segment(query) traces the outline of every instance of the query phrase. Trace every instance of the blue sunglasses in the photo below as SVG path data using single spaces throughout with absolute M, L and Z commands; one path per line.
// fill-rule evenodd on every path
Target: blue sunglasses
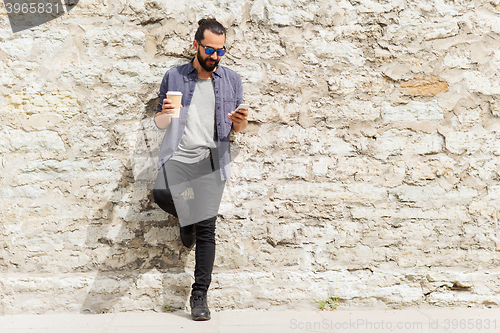
M 224 56 L 224 55 L 226 52 L 225 47 L 222 49 L 217 49 L 217 50 L 211 47 L 207 47 L 203 45 L 200 41 L 198 41 L 199 45 L 203 47 L 205 49 L 205 53 L 208 55 L 212 55 L 215 52 L 217 52 L 217 56 Z

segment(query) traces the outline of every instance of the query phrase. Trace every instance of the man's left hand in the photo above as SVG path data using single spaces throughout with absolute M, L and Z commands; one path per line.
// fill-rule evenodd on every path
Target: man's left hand
M 247 121 L 248 111 L 248 109 L 244 110 L 232 111 L 232 112 L 228 114 L 228 118 L 235 124 L 240 124 L 246 121 Z
M 248 123 L 247 119 L 249 111 L 248 109 L 241 109 L 237 111 L 233 111 L 227 115 L 229 119 L 233 122 L 233 130 L 237 132 L 243 130 L 247 127 Z

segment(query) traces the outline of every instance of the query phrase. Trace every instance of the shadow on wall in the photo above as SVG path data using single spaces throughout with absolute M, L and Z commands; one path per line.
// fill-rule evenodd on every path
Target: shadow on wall
M 146 113 L 146 117 L 136 124 L 132 136 L 136 139 L 130 154 L 130 165 L 123 169 L 121 177 L 109 200 L 101 208 L 88 229 L 86 243 L 90 250 L 92 266 L 88 270 L 98 270 L 80 311 L 89 314 L 127 310 L 149 310 L 162 311 L 165 306 L 175 309 L 183 309 L 189 296 L 192 278 L 185 268 L 191 250 L 183 247 L 178 236 L 179 226 L 177 219 L 160 210 L 154 202 L 151 190 L 156 176 L 156 166 L 158 150 L 163 134 L 154 124 L 151 115 Z
M 36 27 L 59 17 L 67 13 L 78 4 L 79 0 L 65 0 L 64 3 L 60 0 L 43 0 L 45 1 L 33 0 L 18 1 L 14 0 L 4 0 L 5 7 L 13 33 Z

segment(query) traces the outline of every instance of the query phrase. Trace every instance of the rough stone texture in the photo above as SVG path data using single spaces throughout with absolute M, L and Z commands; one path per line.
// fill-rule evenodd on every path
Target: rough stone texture
M 152 122 L 158 88 L 165 70 L 185 62 L 193 55 L 191 44 L 198 19 L 213 14 L 226 25 L 228 54 L 222 62 L 242 75 L 246 99 L 251 105 L 249 129 L 232 137 L 233 173 L 224 194 L 217 230 L 217 255 L 209 301 L 213 309 L 315 308 L 318 300 L 337 296 L 341 307 L 383 307 L 396 308 L 425 305 L 487 307 L 500 305 L 500 235 L 498 226 L 500 149 L 500 11 L 498 1 L 327 1 L 249 0 L 227 1 L 117 1 L 81 0 L 71 12 L 42 26 L 12 34 L 4 7 L 0 8 L 0 314 L 131 311 L 162 311 L 163 307 L 185 308 L 194 267 L 194 251 L 181 248 L 176 221 L 155 206 L 150 192 L 161 135 Z
M 412 80 L 405 82 L 400 85 L 400 89 L 404 92 L 414 95 L 436 95 L 442 92 L 446 92 L 448 90 L 448 86 L 447 82 L 436 77 L 431 76 L 424 78 L 416 78 Z

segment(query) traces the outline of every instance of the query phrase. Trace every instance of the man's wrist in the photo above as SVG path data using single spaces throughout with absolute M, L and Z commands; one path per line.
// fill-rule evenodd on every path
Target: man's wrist
M 247 119 L 242 122 L 238 124 L 234 123 L 233 124 L 233 129 L 236 133 L 237 132 L 244 130 L 248 125 L 248 121 Z

